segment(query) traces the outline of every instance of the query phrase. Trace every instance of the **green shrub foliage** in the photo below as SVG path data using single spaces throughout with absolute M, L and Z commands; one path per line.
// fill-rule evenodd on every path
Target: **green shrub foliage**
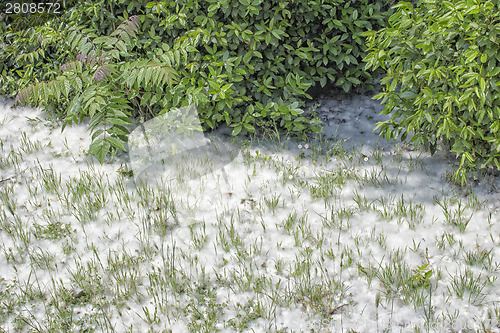
M 483 169 L 500 169 L 500 81 L 498 77 L 500 70 L 500 54 L 499 50 L 500 34 L 500 1 L 451 1 L 423 0 L 414 8 L 412 4 L 403 2 L 396 5 L 396 11 L 389 19 L 389 26 L 366 34 L 370 53 L 364 59 L 367 68 L 383 68 L 387 75 L 381 80 L 385 87 L 384 91 L 374 97 L 385 103 L 383 114 L 391 114 L 391 119 L 377 125 L 388 140 L 398 138 L 401 134 L 403 141 L 411 133 L 412 141 L 434 154 L 439 142 L 444 142 L 444 148 L 459 157 L 459 164 L 454 176 L 456 180 L 460 179 L 462 185 L 466 182 L 468 170 L 477 175 Z
M 1 65 L 0 92 L 15 95 L 18 103 L 30 103 L 45 107 L 61 116 L 66 124 L 90 118 L 93 143 L 89 150 L 102 161 L 106 155 L 124 147 L 132 117 L 140 116 L 150 118 L 174 108 L 195 104 L 205 128 L 214 128 L 223 122 L 233 128 L 233 135 L 267 129 L 281 129 L 304 138 L 307 132 L 319 132 L 320 121 L 302 109 L 310 87 L 332 83 L 348 91 L 363 84 L 367 87 L 376 73 L 365 71 L 362 60 L 366 55 L 363 31 L 384 27 L 389 1 L 315 0 L 266 1 L 260 0 L 222 0 L 150 1 L 101 0 L 97 1 L 82 1 L 61 15 L 40 26 L 18 31 L 3 25 L 4 36 L 0 37 L 0 56 L 5 60 Z

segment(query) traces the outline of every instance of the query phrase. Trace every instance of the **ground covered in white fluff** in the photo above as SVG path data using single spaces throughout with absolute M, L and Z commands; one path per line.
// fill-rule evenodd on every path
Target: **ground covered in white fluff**
M 13 108 L 11 99 L 0 100 L 0 331 L 20 331 L 222 332 L 409 332 L 500 332 L 500 181 L 498 177 L 473 184 L 473 192 L 467 192 L 446 180 L 452 170 L 450 158 L 439 152 L 433 156 L 405 145 L 387 144 L 372 131 L 383 107 L 367 95 L 332 94 L 316 98 L 318 114 L 326 126 L 322 141 L 298 142 L 285 141 L 282 149 L 257 139 L 224 168 L 190 180 L 182 170 L 178 178 L 166 180 L 162 184 L 140 183 L 126 176 L 127 160 L 121 157 L 101 165 L 85 153 L 91 141 L 85 123 L 60 130 L 62 125 L 41 110 L 24 107 Z

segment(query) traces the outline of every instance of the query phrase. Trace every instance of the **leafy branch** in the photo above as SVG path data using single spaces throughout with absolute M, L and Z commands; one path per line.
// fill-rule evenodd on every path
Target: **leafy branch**
M 132 39 L 139 27 L 137 16 L 132 16 L 117 27 L 115 31 L 109 36 L 97 36 L 89 28 L 79 32 L 80 27 L 76 27 L 68 34 L 67 45 L 76 55 L 73 60 L 62 64 L 59 68 L 60 74 L 55 80 L 43 81 L 24 87 L 16 96 L 16 104 L 34 103 L 39 106 L 46 105 L 52 101 L 64 102 L 68 104 L 62 130 L 69 124 L 81 122 L 87 115 L 90 119 L 89 129 L 91 133 L 92 142 L 89 148 L 89 153 L 95 156 L 102 163 L 108 153 L 113 157 L 118 149 L 125 150 L 125 145 L 129 131 L 126 126 L 132 124 L 131 111 L 132 107 L 126 91 L 140 90 L 150 91 L 151 86 L 158 88 L 171 85 L 175 82 L 176 72 L 170 65 L 180 60 L 181 50 L 172 50 L 164 63 L 156 60 L 122 61 L 129 56 L 128 51 L 132 46 Z M 150 99 L 149 102 L 156 102 L 160 99 L 156 96 L 156 101 Z

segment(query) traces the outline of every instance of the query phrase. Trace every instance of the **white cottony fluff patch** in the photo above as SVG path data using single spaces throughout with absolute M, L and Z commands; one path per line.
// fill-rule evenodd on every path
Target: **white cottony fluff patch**
M 185 168 L 205 171 L 200 177 L 189 177 L 188 169 L 161 184 L 120 175 L 132 167 L 125 153 L 101 165 L 85 153 L 91 141 L 86 123 L 69 126 L 61 133 L 60 124 L 39 108 L 14 107 L 11 100 L 1 99 L 0 115 L 0 327 L 7 331 L 31 326 L 40 331 L 85 330 L 128 332 L 166 331 L 177 332 L 213 331 L 230 332 L 306 332 L 462 331 L 500 331 L 500 208 L 499 179 L 478 182 L 468 194 L 444 179 L 452 163 L 443 153 L 430 154 L 404 146 L 382 142 L 373 130 L 377 122 L 388 118 L 379 114 L 383 107 L 366 95 L 341 95 L 317 98 L 322 103 L 316 111 L 325 124 L 324 142 L 284 142 L 284 150 L 266 141 L 257 142 L 228 159 L 226 166 L 208 165 L 192 156 Z M 433 275 L 422 278 L 430 270 Z

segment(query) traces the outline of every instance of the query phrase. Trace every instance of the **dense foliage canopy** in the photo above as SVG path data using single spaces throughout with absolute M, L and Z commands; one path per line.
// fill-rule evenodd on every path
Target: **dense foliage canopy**
M 1 65 L 0 93 L 16 95 L 18 103 L 34 103 L 56 113 L 68 123 L 90 117 L 93 142 L 90 151 L 102 161 L 107 153 L 124 148 L 127 139 L 128 127 L 138 115 L 149 118 L 174 108 L 195 104 L 205 128 L 214 128 L 223 121 L 233 128 L 233 135 L 267 129 L 284 130 L 290 134 L 305 135 L 319 130 L 320 121 L 302 109 L 310 87 L 316 85 L 324 86 L 329 82 L 349 90 L 353 87 L 372 82 L 372 73 L 366 72 L 362 61 L 366 48 L 361 32 L 382 27 L 385 23 L 388 1 L 276 1 L 250 0 L 228 1 L 199 0 L 151 2 L 147 1 L 101 0 L 76 2 L 59 16 L 52 17 L 45 23 L 28 27 L 14 28 L 15 17 L 7 24 L 3 21 L 0 54 L 4 61 Z M 26 16 L 22 19 L 33 20 L 36 15 Z
M 365 59 L 368 68 L 382 67 L 387 73 L 382 82 L 386 84 L 386 90 L 375 97 L 385 101 L 384 114 L 391 114 L 391 119 L 379 125 L 381 131 L 388 139 L 401 137 L 404 141 L 409 133 L 413 134 L 412 140 L 434 154 L 439 140 L 444 141 L 444 148 L 456 154 L 461 160 L 454 177 L 460 177 L 462 183 L 466 183 L 466 171 L 471 170 L 477 175 L 478 171 L 495 168 L 500 171 L 500 81 L 498 77 L 500 70 L 500 1 L 446 1 L 424 0 L 415 7 L 409 3 L 402 2 L 395 6 L 397 10 L 389 19 L 389 27 L 367 33 L 370 52 Z

